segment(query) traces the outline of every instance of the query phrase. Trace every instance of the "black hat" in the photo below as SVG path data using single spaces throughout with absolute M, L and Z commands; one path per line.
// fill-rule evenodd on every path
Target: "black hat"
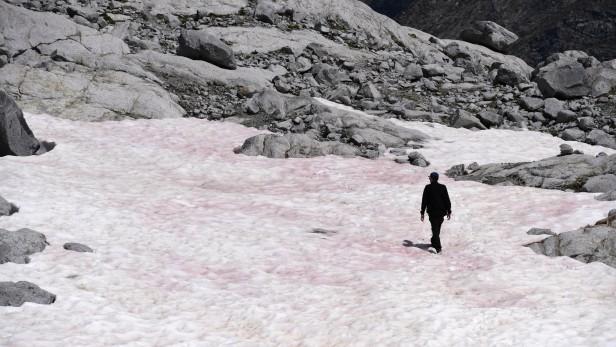
M 439 174 L 436 172 L 432 172 L 431 174 L 430 172 L 429 178 L 436 179 L 440 178 L 439 177 Z

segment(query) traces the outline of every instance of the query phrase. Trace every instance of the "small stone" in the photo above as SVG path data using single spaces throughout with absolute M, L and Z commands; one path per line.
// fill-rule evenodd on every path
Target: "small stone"
M 89 247 L 86 245 L 85 245 L 78 243 L 65 243 L 62 247 L 66 250 L 78 252 L 93 252 L 93 250 Z
M 549 229 L 537 228 L 532 228 L 526 232 L 529 235 L 557 235 Z
M 573 154 L 573 149 L 570 145 L 566 144 L 561 144 L 560 147 L 560 155 L 562 156 L 569 155 Z

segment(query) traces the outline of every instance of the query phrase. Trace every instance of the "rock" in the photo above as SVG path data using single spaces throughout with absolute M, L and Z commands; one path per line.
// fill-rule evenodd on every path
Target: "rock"
M 342 81 L 346 79 L 346 76 L 334 66 L 327 64 L 321 63 L 313 65 L 311 70 L 314 77 L 318 83 L 323 84 L 327 86 L 333 87 L 338 85 Z
M 430 162 L 426 160 L 426 158 L 420 153 L 415 151 L 408 154 L 408 161 L 409 161 L 411 165 L 415 166 L 424 167 L 428 167 L 430 164 Z
M 563 123 L 576 122 L 577 120 L 577 114 L 574 112 L 570 110 L 560 110 L 557 115 L 556 120 L 557 123 Z
M 91 248 L 86 245 L 85 245 L 78 243 L 65 243 L 62 247 L 66 250 L 78 252 L 93 252 L 93 250 Z
M 0 157 L 6 155 L 27 156 L 35 154 L 40 147 L 40 143 L 34 136 L 27 124 L 20 109 L 12 98 L 2 90 L 0 90 Z
M 610 192 L 616 190 L 616 175 L 612 174 L 607 174 L 603 175 L 595 176 L 589 178 L 583 186 L 583 190 L 587 192 L 594 193 L 599 193 L 597 192 L 605 193 Z
M 477 116 L 477 117 L 481 122 L 484 125 L 488 128 L 493 127 L 497 127 L 503 124 L 503 116 L 502 116 L 495 112 L 493 111 L 487 110 L 480 112 Z
M 507 66 L 500 66 L 497 70 L 496 77 L 495 75 L 494 82 L 496 84 L 505 85 L 514 87 L 520 84 L 525 83 L 529 81 L 527 77 L 522 73 L 520 71 Z
M 403 75 L 407 80 L 414 81 L 421 79 L 424 76 L 422 68 L 417 64 L 412 63 L 408 64 L 404 71 Z
M 595 197 L 596 200 L 601 201 L 616 201 L 616 190 L 613 191 L 609 192 L 608 192 Z M 613 226 L 616 227 L 616 225 Z
M 21 281 L 19 282 L 0 282 L 0 306 L 11 306 L 18 307 L 22 305 L 26 302 L 30 302 L 48 305 L 54 303 L 56 299 L 56 296 L 42 289 L 36 285 L 25 281 Z
M 277 120 L 283 120 L 286 118 L 287 110 L 287 106 L 285 98 L 275 91 L 266 89 L 254 95 L 246 104 L 247 112 L 255 114 L 259 112 L 263 112 L 267 115 L 272 117 Z
M 311 61 L 307 58 L 302 56 L 299 56 L 296 61 L 296 65 L 295 65 L 298 72 L 302 73 L 307 72 L 311 70 L 313 65 Z
M 215 37 L 204 30 L 185 30 L 181 32 L 177 54 L 192 59 L 206 61 L 223 68 L 230 69 L 235 69 L 237 68 L 233 51 L 230 47 Z
M 532 228 L 526 232 L 529 235 L 557 235 L 549 229 L 533 228 Z
M 268 0 L 259 0 L 255 9 L 255 18 L 263 22 L 271 24 L 275 24 L 276 14 L 277 10 L 275 5 L 272 1 Z
M 463 128 L 472 129 L 474 128 L 482 130 L 486 130 L 486 128 L 481 122 L 478 118 L 463 110 L 458 109 L 455 116 L 451 120 L 451 126 L 455 128 Z
M 616 139 L 602 130 L 594 129 L 586 136 L 586 141 L 591 144 L 595 145 L 599 145 L 611 148 L 616 149 Z
M 521 98 L 520 99 L 520 103 L 523 108 L 528 111 L 535 111 L 539 110 L 544 107 L 544 100 L 539 98 L 533 97 L 523 97 Z
M 544 100 L 544 114 L 550 119 L 556 119 L 560 111 L 564 110 L 564 103 L 561 101 L 555 98 L 549 98 Z
M 370 98 L 374 100 L 378 100 L 382 98 L 381 94 L 373 83 L 369 82 L 365 84 L 364 84 L 359 91 L 359 94 L 365 97 Z
M 477 170 L 463 176 L 456 177 L 455 180 L 470 180 L 492 185 L 513 185 L 552 189 L 582 191 L 586 191 L 585 184 L 593 177 L 611 174 L 612 169 L 616 163 L 616 154 L 596 158 L 589 155 L 577 154 L 552 157 L 529 163 L 504 163 L 483 165 Z M 610 190 L 607 183 L 597 188 L 603 181 L 597 179 L 597 185 L 593 184 L 594 180 L 589 183 L 588 189 L 596 190 L 601 189 Z
M 583 228 L 573 231 L 565 232 L 558 235 L 552 236 L 540 242 L 527 245 L 532 249 L 538 253 L 550 256 L 568 256 L 580 261 L 587 263 L 598 261 L 602 262 L 612 267 L 616 267 L 616 229 L 606 225 L 597 225 Z
M 545 97 L 556 97 L 562 99 L 567 99 L 578 98 L 590 94 L 591 89 L 586 83 L 586 72 L 584 66 L 578 62 L 573 60 L 563 60 L 555 61 L 536 70 L 534 80 L 537 84 L 540 90 Z
M 271 158 L 307 158 L 328 155 L 337 155 L 345 157 L 352 157 L 359 154 L 358 150 L 351 146 L 337 142 L 319 142 L 303 134 L 286 134 L 282 136 L 271 134 L 263 134 L 248 138 L 237 152 L 245 155 L 256 156 L 262 155 Z
M 480 167 L 478 163 L 476 162 L 472 162 L 474 163 L 469 164 L 467 168 L 467 170 L 471 172 L 474 171 L 478 170 Z
M 2 197 L 0 195 L 0 216 L 9 216 L 19 211 L 19 209 L 13 204 L 9 202 Z
M 582 142 L 584 141 L 586 137 L 586 133 L 583 131 L 579 129 L 575 128 L 568 128 L 570 129 L 565 129 L 560 135 L 560 136 L 563 140 L 570 141 L 577 141 Z
M 570 155 L 574 153 L 573 149 L 570 145 L 566 144 L 561 144 L 560 147 L 560 154 L 561 156 Z
M 489 21 L 477 21 L 473 23 L 472 28 L 462 31 L 460 36 L 462 40 L 473 43 L 479 44 L 500 52 L 506 51 L 509 47 L 512 44 L 518 40 L 518 36 L 510 31 L 501 26 L 496 23 Z
M 464 164 L 461 164 L 453 166 L 444 173 L 449 177 L 453 177 L 462 176 L 466 174 L 465 166 Z
M 594 129 L 595 129 L 596 125 L 594 118 L 590 117 L 582 117 L 578 119 L 578 127 L 583 130 L 586 131 L 590 131 Z
M 445 68 L 441 65 L 437 64 L 426 64 L 421 67 L 423 74 L 424 75 L 428 77 L 441 76 L 446 74 Z
M 29 229 L 21 229 L 15 232 L 0 229 L 0 264 L 10 262 L 21 264 L 29 263 L 30 259 L 28 256 L 37 252 L 43 251 L 48 244 L 45 235 Z

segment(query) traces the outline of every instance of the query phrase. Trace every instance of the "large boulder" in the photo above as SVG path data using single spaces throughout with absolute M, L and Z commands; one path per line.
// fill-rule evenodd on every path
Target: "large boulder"
M 230 69 L 237 69 L 233 51 L 228 45 L 224 43 L 216 37 L 203 30 L 183 30 L 179 38 L 179 45 L 177 50 L 177 54 L 191 59 L 206 61 L 223 68 Z
M 608 192 L 616 190 L 616 175 L 612 174 L 601 175 L 592 177 L 587 180 L 583 187 L 583 190 L 593 193 L 600 192 Z
M 513 43 L 517 41 L 519 37 L 517 35 L 496 23 L 489 21 L 477 21 L 473 23 L 472 27 L 463 31 L 460 35 L 461 39 L 469 42 L 479 44 L 500 52 L 506 51 Z
M 43 251 L 48 244 L 45 235 L 29 229 L 23 229 L 13 232 L 2 229 L 0 229 L 0 264 L 8 262 L 23 264 L 30 263 L 29 255 Z
M 0 156 L 12 155 L 21 156 L 26 156 L 35 154 L 40 147 L 40 143 L 35 137 L 24 119 L 22 111 L 11 97 L 1 89 L 0 92 Z
M 48 305 L 54 303 L 56 299 L 55 295 L 44 290 L 32 283 L 24 281 L 18 282 L 0 282 L 0 306 L 13 306 L 18 307 L 22 305 L 26 302 L 30 302 L 40 304 L 44 304 Z
M 553 54 L 549 57 L 533 72 L 534 78 L 540 90 L 545 97 L 556 97 L 562 99 L 568 99 L 577 98 L 590 95 L 596 97 L 608 94 L 616 88 L 616 60 L 608 61 L 600 63 L 593 57 L 587 55 L 586 53 L 578 51 L 565 51 L 567 52 Z
M 459 109 L 454 117 L 451 118 L 451 126 L 455 128 L 461 128 L 474 129 L 485 130 L 487 129 L 482 122 L 478 118 L 471 114 L 461 109 Z

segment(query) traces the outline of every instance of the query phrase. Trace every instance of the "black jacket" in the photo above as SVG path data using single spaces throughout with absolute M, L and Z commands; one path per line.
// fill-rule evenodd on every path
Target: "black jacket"
M 423 194 L 422 201 L 421 212 L 423 215 L 426 209 L 429 215 L 439 217 L 451 213 L 451 203 L 448 194 L 446 186 L 437 182 L 426 185 Z

